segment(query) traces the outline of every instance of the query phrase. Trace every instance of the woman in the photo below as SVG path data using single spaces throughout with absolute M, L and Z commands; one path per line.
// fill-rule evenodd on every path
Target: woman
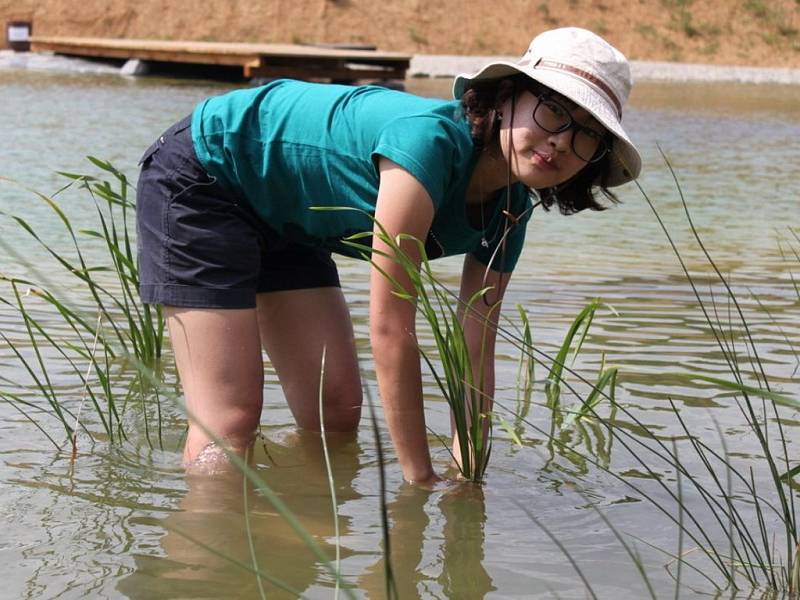
M 546 209 L 555 202 L 566 215 L 587 208 L 602 209 L 591 191 L 619 185 L 639 175 L 640 157 L 619 122 L 631 86 L 626 57 L 595 35 L 583 29 L 565 28 L 539 34 L 519 62 L 492 62 L 475 75 L 456 78 L 454 94 L 461 103 L 427 99 L 376 87 L 357 88 L 283 81 L 207 99 L 190 116 L 167 131 L 143 156 L 137 203 L 142 301 L 163 305 L 191 422 L 183 457 L 190 470 L 201 470 L 224 457 L 211 442 L 220 438 L 237 453 L 246 451 L 260 420 L 263 381 L 262 346 L 276 370 L 298 427 L 319 430 L 318 393 L 321 354 L 327 348 L 323 393 L 326 432 L 355 430 L 360 416 L 361 394 L 351 323 L 330 252 L 350 253 L 341 238 L 374 227 L 362 211 L 310 211 L 311 206 L 353 206 L 373 216 L 389 235 L 407 234 L 424 241 L 428 256 L 465 254 L 460 295 L 465 300 L 487 285 L 492 289 L 464 324 L 475 366 L 481 353 L 492 358 L 497 311 L 523 243 L 526 224 L 533 208 L 529 191 L 534 189 Z M 375 234 L 370 281 L 370 337 L 385 416 L 405 479 L 426 484 L 438 479 L 430 462 L 423 410 L 419 354 L 414 336 L 415 307 L 393 294 L 389 276 L 410 290 L 409 278 L 391 256 L 391 248 Z M 484 365 L 484 394 L 493 393 L 493 360 Z M 403 249 L 419 261 L 416 244 L 403 242 Z

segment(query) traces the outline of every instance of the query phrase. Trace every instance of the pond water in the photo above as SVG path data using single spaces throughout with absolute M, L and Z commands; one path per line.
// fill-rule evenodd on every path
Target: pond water
M 521 445 L 497 425 L 486 484 L 429 492 L 404 485 L 390 445 L 385 444 L 391 563 L 400 598 L 637 598 L 649 597 L 647 585 L 614 530 L 640 555 L 656 597 L 674 597 L 676 565 L 669 555 L 698 545 L 679 533 L 675 522 L 693 515 L 723 556 L 729 553 L 725 515 L 711 509 L 664 455 L 674 444 L 689 473 L 710 481 L 670 402 L 694 436 L 731 458 L 764 498 L 778 504 L 763 452 L 734 394 L 708 382 L 690 382 L 673 374 L 687 371 L 733 380 L 697 300 L 651 209 L 635 186 L 619 189 L 620 205 L 606 212 L 563 217 L 553 212 L 533 215 L 522 260 L 510 287 L 504 315 L 518 325 L 517 303 L 529 311 L 536 348 L 553 357 L 575 315 L 595 297 L 614 308 L 600 308 L 574 369 L 593 382 L 603 362 L 620 367 L 616 412 L 605 401 L 596 408 L 612 429 L 591 418 L 559 433 L 544 398 L 548 359 L 536 367 L 534 390 L 525 421 L 518 419 L 518 348 L 504 341 L 498 347 L 497 412 L 516 429 Z M 138 405 L 128 405 L 124 419 L 129 437 L 120 444 L 108 444 L 88 406 L 82 418 L 96 440 L 79 434 L 77 460 L 71 465 L 68 443 L 58 452 L 24 412 L 60 442 L 64 434 L 53 417 L 16 402 L 0 402 L 0 517 L 0 576 L 3 598 L 254 598 L 262 594 L 254 575 L 230 560 L 253 563 L 294 592 L 262 579 L 267 597 L 334 598 L 334 580 L 263 493 L 235 477 L 190 481 L 179 466 L 184 420 L 178 407 L 165 399 L 162 406 L 162 447 L 148 445 Z M 645 157 L 641 185 L 653 201 L 698 284 L 698 292 L 748 374 L 748 352 L 732 306 L 691 235 L 676 186 L 660 155 L 660 147 L 676 170 L 697 230 L 743 308 L 771 387 L 798 398 L 800 319 L 798 240 L 800 221 L 800 102 L 795 87 L 645 84 L 636 87 L 625 123 Z M 65 183 L 54 171 L 98 174 L 85 155 L 107 159 L 134 180 L 139 155 L 158 134 L 202 98 L 229 89 L 220 83 L 0 71 L 3 106 L 0 116 L 0 175 L 16 182 L 0 181 L 1 274 L 23 276 L 39 273 L 66 298 L 91 314 L 91 299 L 74 292 L 73 282 L 7 214 L 23 215 L 54 246 L 68 251 L 70 241 L 54 212 L 30 190 L 52 193 Z M 267 368 L 262 442 L 256 449 L 253 468 L 332 558 L 337 548 L 329 490 L 319 438 L 295 430 L 273 373 Z M 366 416 L 356 439 L 330 439 L 340 530 L 341 572 L 355 597 L 385 597 L 378 449 Z M 49 411 L 8 342 L 31 352 L 19 311 L 0 303 L 0 389 Z M 356 261 L 340 260 L 344 290 L 352 310 L 365 381 L 377 399 L 367 336 L 367 268 Z M 799 411 L 782 407 L 779 419 L 757 401 L 757 416 L 766 422 L 776 455 L 780 423 L 792 467 L 798 462 Z M 55 386 L 67 406 L 77 409 L 84 387 L 63 360 L 47 355 Z M 447 408 L 430 376 L 426 376 L 426 415 L 432 431 L 444 436 L 449 429 Z M 58 201 L 80 229 L 96 222 L 93 204 L 85 193 L 68 191 Z M 681 598 L 715 591 L 712 584 L 687 566 L 683 568 Z M 735 481 L 733 494 L 759 545 L 761 537 L 749 492 Z M 447 95 L 450 84 L 440 80 L 411 80 L 407 89 L 426 95 Z M 767 512 L 764 525 L 780 556 L 786 537 L 776 512 Z M 447 259 L 434 264 L 443 281 L 455 284 L 460 262 Z M 32 303 L 46 328 L 68 338 L 61 320 Z M 576 391 L 562 390 L 562 405 L 572 406 L 589 388 L 569 374 Z M 723 581 L 697 548 L 689 555 L 703 573 Z M 437 468 L 447 467 L 448 451 L 431 436 Z M 720 597 L 748 597 L 750 587 L 739 577 L 744 593 L 724 592 Z M 648 449 L 658 448 L 650 432 L 665 443 L 661 458 Z M 167 385 L 175 385 L 171 365 L 165 364 Z M 379 429 L 385 443 L 389 438 L 378 410 Z M 680 490 L 685 512 L 670 495 Z M 421 325 L 422 344 L 432 342 Z M 4 283 L 0 295 L 13 298 Z

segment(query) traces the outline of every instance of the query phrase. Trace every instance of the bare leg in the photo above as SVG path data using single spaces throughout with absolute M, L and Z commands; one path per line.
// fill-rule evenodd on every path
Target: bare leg
M 290 408 L 299 427 L 316 431 L 320 431 L 319 408 L 319 379 L 323 347 L 326 348 L 323 397 L 326 432 L 340 432 L 355 431 L 359 421 L 362 395 L 351 320 L 342 291 L 335 287 L 327 287 L 266 293 L 258 295 L 258 319 L 262 343 L 277 373 Z
M 258 329 L 256 309 L 229 310 L 165 307 L 168 328 L 185 397 L 189 416 L 189 430 L 184 450 L 184 462 L 188 465 L 216 438 L 242 455 L 249 446 L 259 422 L 262 405 L 263 367 Z

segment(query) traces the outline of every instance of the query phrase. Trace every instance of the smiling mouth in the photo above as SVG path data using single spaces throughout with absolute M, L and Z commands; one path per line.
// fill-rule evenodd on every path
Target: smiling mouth
M 554 162 L 552 155 L 544 154 L 534 150 L 533 154 L 533 158 L 535 163 L 546 168 L 555 170 L 557 168 Z

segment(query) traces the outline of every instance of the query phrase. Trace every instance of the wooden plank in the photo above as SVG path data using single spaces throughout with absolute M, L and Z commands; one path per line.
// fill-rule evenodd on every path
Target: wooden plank
M 122 59 L 135 59 L 165 62 L 236 66 L 242 66 L 244 77 L 291 77 L 346 80 L 367 79 L 403 79 L 411 61 L 409 56 L 397 53 L 352 49 L 331 48 L 285 44 L 259 44 L 94 38 L 76 38 L 35 36 L 31 38 L 33 51 L 50 51 L 61 54 Z
M 55 43 L 44 43 L 36 42 L 32 44 L 32 51 L 50 51 L 55 53 L 104 58 L 126 59 L 137 58 L 135 59 L 169 62 L 209 64 L 214 65 L 243 66 L 260 63 L 259 55 L 245 55 L 197 53 L 184 53 L 172 51 L 145 49 L 132 50 L 120 48 L 102 48 Z
M 32 36 L 30 42 L 42 45 L 53 44 L 68 45 L 74 47 L 90 47 L 108 49 L 148 50 L 157 51 L 202 54 L 264 55 L 294 57 L 345 58 L 355 60 L 380 60 L 388 62 L 410 62 L 410 55 L 392 52 L 323 47 L 292 44 L 265 44 L 152 40 L 136 39 L 89 38 Z

